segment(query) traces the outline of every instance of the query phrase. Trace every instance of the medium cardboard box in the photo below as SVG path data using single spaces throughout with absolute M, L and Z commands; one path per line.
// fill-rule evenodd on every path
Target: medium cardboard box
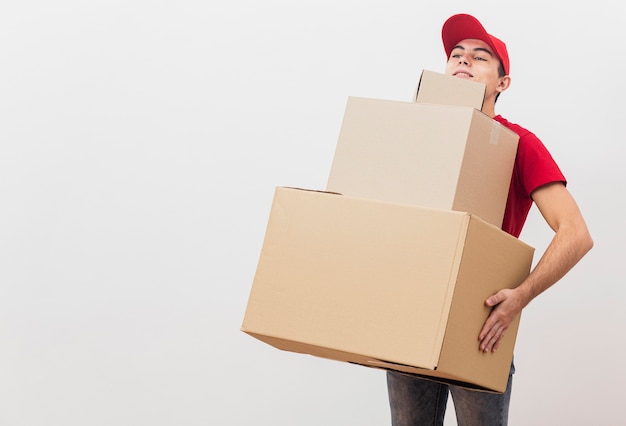
M 402 371 L 485 390 L 502 392 L 506 387 L 519 320 L 519 316 L 510 326 L 497 353 L 487 355 L 479 351 L 477 337 L 489 312 L 483 301 L 498 290 L 515 287 L 529 274 L 534 249 L 472 214 L 376 201 L 321 192 L 287 188 L 276 188 L 265 238 L 242 326 L 243 331 L 279 349 L 380 368 Z
M 414 102 L 421 103 L 460 106 L 470 107 L 478 110 L 482 110 L 486 89 L 486 85 L 483 83 L 472 81 L 434 72 L 428 70 L 424 70 L 421 75 L 414 98 Z
M 446 209 L 474 213 L 489 223 L 501 227 L 517 148 L 518 136 L 475 108 L 350 97 L 347 104 L 326 188 L 329 192 L 390 202 L 411 204 L 425 207 Z

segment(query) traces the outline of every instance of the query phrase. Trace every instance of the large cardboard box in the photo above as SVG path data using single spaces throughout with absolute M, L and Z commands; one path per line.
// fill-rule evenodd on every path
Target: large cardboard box
M 489 223 L 501 227 L 517 148 L 518 136 L 475 108 L 350 97 L 347 104 L 326 188 L 329 192 L 390 202 L 412 204 L 425 207 L 446 209 L 474 213 Z
M 533 252 L 532 248 L 472 214 L 376 201 L 321 192 L 277 187 L 259 261 L 242 326 L 243 331 L 279 349 L 364 365 L 407 372 L 485 390 L 501 392 L 505 389 L 519 321 L 518 317 L 510 326 L 497 353 L 484 354 L 479 350 L 477 337 L 489 312 L 483 301 L 498 290 L 517 286 L 529 273 Z

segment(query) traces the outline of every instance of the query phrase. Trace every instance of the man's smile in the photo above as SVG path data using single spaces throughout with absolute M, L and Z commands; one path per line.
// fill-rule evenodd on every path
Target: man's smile
M 452 73 L 455 77 L 464 78 L 473 78 L 473 75 L 466 71 L 462 70 Z

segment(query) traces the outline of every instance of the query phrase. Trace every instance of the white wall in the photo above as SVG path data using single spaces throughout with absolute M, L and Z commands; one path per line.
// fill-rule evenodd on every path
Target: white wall
M 510 424 L 614 425 L 621 421 L 621 386 L 624 382 L 624 244 L 623 110 L 625 57 L 621 50 L 623 5 L 607 0 L 572 6 L 542 1 L 452 1 L 442 2 L 326 1 L 128 1 L 29 0 L 3 4 L 0 22 L 0 425 L 376 425 L 389 424 L 384 372 L 280 351 L 239 332 L 275 185 L 324 189 L 348 95 L 409 101 L 422 69 L 442 71 L 445 59 L 440 40 L 441 23 L 458 11 L 472 13 L 510 46 L 513 86 L 498 102 L 499 113 L 537 132 L 559 161 L 594 235 L 596 247 L 567 277 L 530 305 L 524 314 L 516 352 L 517 369 Z M 550 232 L 534 209 L 522 238 L 541 252 L 549 240 Z

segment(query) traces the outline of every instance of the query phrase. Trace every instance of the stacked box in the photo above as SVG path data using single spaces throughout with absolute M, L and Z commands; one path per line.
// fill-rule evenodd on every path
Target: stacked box
M 460 103 L 482 105 L 484 85 L 448 76 L 437 77 L 430 73 L 425 73 L 420 83 L 417 99 L 427 103 L 404 102 L 351 97 L 348 100 L 326 190 L 347 195 L 434 208 L 470 212 L 499 227 L 502 223 L 519 136 L 475 108 L 455 105 L 438 105 L 434 103 L 434 93 L 445 92 L 450 80 L 457 86 L 480 87 L 482 91 L 466 91 L 454 89 Z M 428 95 L 420 96 L 423 91 Z
M 493 121 L 473 107 L 398 102 L 349 98 L 326 192 L 277 187 L 262 249 L 241 330 L 279 349 L 380 368 L 401 371 L 482 390 L 504 392 L 520 317 L 511 324 L 498 352 L 486 355 L 479 350 L 477 337 L 489 312 L 483 301 L 501 288 L 515 288 L 529 273 L 534 249 L 499 229 L 506 196 L 492 195 L 503 184 L 489 180 L 505 180 L 507 190 L 512 172 L 501 164 L 514 161 L 515 152 L 506 130 L 494 130 Z M 422 79 L 419 92 L 431 86 Z M 475 187 L 489 184 L 489 191 Z
M 413 99 L 416 103 L 455 106 L 462 106 L 482 110 L 486 89 L 486 85 L 482 83 L 469 81 L 455 77 L 424 70 L 421 75 L 417 89 Z

